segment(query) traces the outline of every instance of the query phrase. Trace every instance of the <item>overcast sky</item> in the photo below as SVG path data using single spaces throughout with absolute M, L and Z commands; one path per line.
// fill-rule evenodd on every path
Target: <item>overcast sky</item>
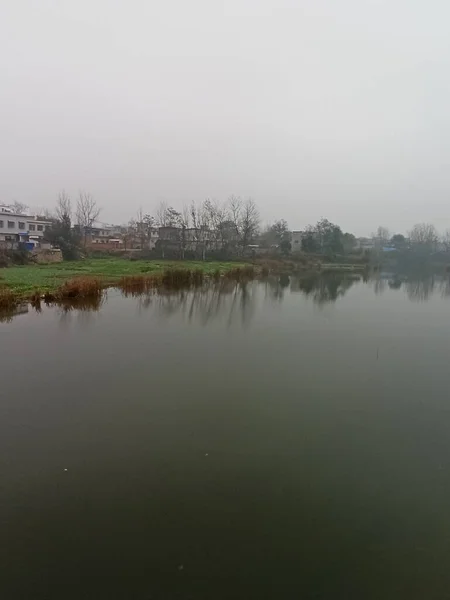
M 359 235 L 369 234 L 380 224 L 405 232 L 417 221 L 431 221 L 440 229 L 450 228 L 450 67 L 449 4 L 446 0 L 50 0 L 1 0 L 0 9 L 0 204 L 18 200 L 33 206 L 53 206 L 61 187 L 75 196 L 80 188 L 90 191 L 101 206 L 103 221 L 122 223 L 134 216 L 140 205 L 150 213 L 161 199 L 176 207 L 209 197 L 222 201 L 232 194 L 255 198 L 265 222 L 284 217 L 295 230 L 324 216 Z

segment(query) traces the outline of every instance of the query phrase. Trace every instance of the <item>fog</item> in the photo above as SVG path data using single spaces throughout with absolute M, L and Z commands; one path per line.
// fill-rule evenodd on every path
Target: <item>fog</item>
M 367 235 L 380 224 L 404 233 L 417 221 L 432 221 L 440 230 L 450 227 L 448 209 L 450 132 L 448 71 L 450 59 L 448 36 L 449 5 L 443 1 L 391 0 L 189 0 L 70 0 L 2 0 L 0 7 L 0 204 L 16 200 L 35 206 L 53 206 L 62 187 L 75 196 L 80 188 L 90 191 L 102 208 L 102 221 L 124 223 L 142 206 L 150 213 L 161 199 L 176 206 L 210 197 L 222 201 L 232 194 L 255 198 L 264 222 L 284 217 L 295 230 L 324 216 L 358 235 Z

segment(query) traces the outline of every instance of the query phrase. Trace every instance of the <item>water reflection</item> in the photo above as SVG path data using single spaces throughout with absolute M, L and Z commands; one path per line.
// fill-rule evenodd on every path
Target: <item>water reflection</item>
M 434 275 L 427 276 L 429 277 L 413 278 L 409 278 L 405 283 L 405 289 L 409 299 L 415 302 L 424 302 L 429 300 L 435 289 L 436 285 L 440 287 L 443 282 L 437 281 Z
M 282 301 L 286 290 L 289 287 L 291 278 L 288 274 L 283 274 L 279 276 L 271 276 L 266 278 L 264 282 L 266 287 L 266 297 L 276 301 Z
M 361 276 L 351 273 L 329 273 L 325 274 L 312 274 L 307 276 L 292 278 L 290 290 L 293 292 L 301 292 L 306 296 L 312 298 L 313 302 L 319 305 L 335 302 L 338 298 L 343 297 L 354 284 L 361 281 Z
M 29 307 L 27 303 L 23 303 L 13 307 L 7 308 L 0 311 L 0 323 L 7 323 L 13 320 L 14 317 L 25 314 L 29 313 Z
M 229 327 L 236 322 L 244 326 L 249 323 L 255 312 L 258 282 L 241 282 L 237 283 L 231 280 L 223 280 L 212 285 L 186 290 L 169 291 L 163 288 L 150 290 L 138 298 L 138 306 L 141 311 L 151 308 L 166 319 L 176 314 L 180 314 L 189 322 L 196 322 L 205 326 L 210 320 L 220 318 L 226 322 Z
M 388 272 L 377 272 L 370 274 L 357 274 L 349 272 L 334 272 L 330 273 L 313 273 L 301 275 L 272 275 L 260 280 L 236 282 L 230 279 L 225 279 L 189 289 L 171 290 L 160 288 L 143 291 L 123 292 L 123 296 L 135 298 L 140 312 L 151 309 L 166 319 L 179 313 L 189 322 L 194 322 L 204 325 L 215 319 L 223 320 L 228 327 L 234 324 L 247 325 L 256 313 L 258 291 L 264 289 L 263 299 L 276 303 L 282 303 L 288 294 L 301 294 L 320 307 L 334 303 L 345 296 L 353 286 L 358 284 L 367 285 L 375 295 L 402 291 L 411 302 L 426 302 L 434 295 L 439 295 L 443 298 L 450 298 L 450 274 L 414 273 L 408 275 Z M 99 297 L 78 299 L 45 306 L 56 307 L 62 324 L 72 323 L 74 316 L 79 323 L 88 324 L 92 314 L 99 311 L 110 294 L 122 293 L 116 290 Z M 41 303 L 36 301 L 30 305 L 24 304 L 0 312 L 0 322 L 9 322 L 16 316 L 28 313 L 30 308 L 37 313 L 41 312 Z

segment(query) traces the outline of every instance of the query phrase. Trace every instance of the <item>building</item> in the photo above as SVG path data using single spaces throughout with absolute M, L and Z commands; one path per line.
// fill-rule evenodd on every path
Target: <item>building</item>
M 298 231 L 292 231 L 291 234 L 291 251 L 294 252 L 301 252 L 302 248 L 302 241 L 304 236 L 304 232 L 302 231 L 296 230 Z
M 375 241 L 371 238 L 367 238 L 361 237 L 356 239 L 355 248 L 355 249 L 360 250 L 371 250 L 375 248 Z
M 100 244 L 108 244 L 112 240 L 116 240 L 120 239 L 121 235 L 121 227 L 119 226 L 103 224 L 94 224 L 90 227 L 86 227 L 86 242 L 93 245 Z
M 51 221 L 31 216 L 16 213 L 8 207 L 0 206 L 0 247 L 5 247 L 11 249 L 16 249 L 20 243 L 25 243 L 28 249 L 32 249 L 43 245 L 45 233 L 51 226 Z
M 159 229 L 156 227 L 151 227 L 149 230 L 148 235 L 148 239 L 149 249 L 152 250 L 156 247 L 156 242 L 158 241 L 159 237 Z

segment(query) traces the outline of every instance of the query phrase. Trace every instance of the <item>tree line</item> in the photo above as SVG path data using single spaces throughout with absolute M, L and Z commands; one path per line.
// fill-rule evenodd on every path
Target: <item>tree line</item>
M 223 204 L 210 199 L 185 205 L 179 210 L 161 201 L 151 214 L 139 209 L 136 216 L 121 226 L 121 235 L 125 249 L 132 240 L 138 239 L 142 248 L 146 247 L 154 229 L 160 227 L 175 230 L 167 238 L 176 249 L 179 257 L 183 258 L 188 248 L 195 249 L 196 254 L 204 258 L 214 250 L 220 248 L 222 255 L 244 256 L 251 246 L 255 246 L 286 255 L 292 253 L 291 233 L 287 220 L 281 219 L 263 227 L 257 205 L 253 199 L 231 195 Z M 53 223 L 46 236 L 50 242 L 60 247 L 65 258 L 75 258 L 86 246 L 88 236 L 101 214 L 101 209 L 90 192 L 80 191 L 74 202 L 64 189 L 59 195 L 54 212 L 42 211 Z M 439 249 L 450 252 L 450 229 L 440 236 L 434 225 L 426 223 L 418 223 L 405 235 L 399 233 L 391 235 L 387 227 L 380 226 L 371 237 L 375 251 L 390 247 L 401 251 L 424 255 L 431 254 Z M 356 238 L 352 233 L 344 232 L 341 227 L 322 217 L 316 224 L 309 225 L 302 231 L 300 248 L 304 253 L 328 256 L 354 253 L 357 246 Z M 19 214 L 23 214 L 28 207 L 16 201 L 11 207 Z M 159 240 L 160 250 L 164 256 L 164 240 Z

